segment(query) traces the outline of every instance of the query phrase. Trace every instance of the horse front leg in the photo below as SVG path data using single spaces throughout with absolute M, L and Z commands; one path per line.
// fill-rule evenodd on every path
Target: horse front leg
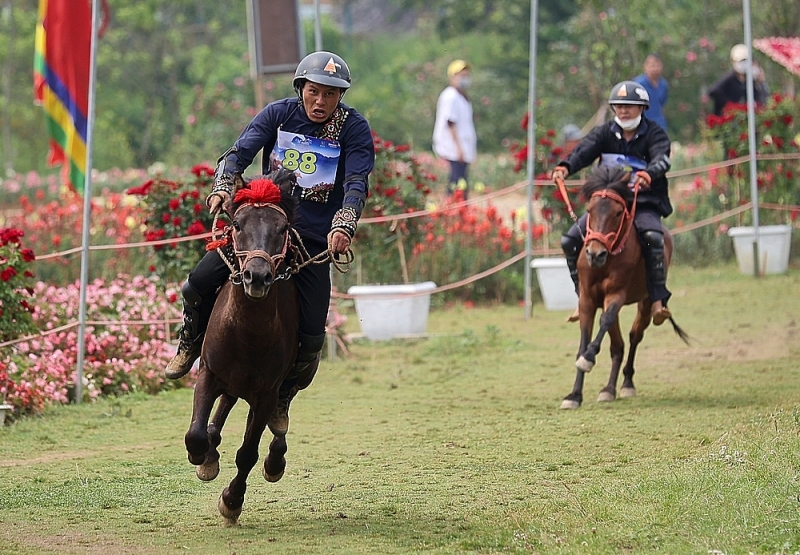
M 264 461 L 262 469 L 262 474 L 265 480 L 269 482 L 277 482 L 283 477 L 286 465 L 285 455 L 288 449 L 285 434 L 277 434 L 273 433 L 273 440 L 270 442 L 268 454 Z M 276 390 L 269 404 L 270 406 L 269 412 L 272 413 L 278 402 L 278 393 Z
M 596 356 L 599 352 L 602 341 L 608 331 L 617 319 L 622 302 L 610 302 L 605 308 L 599 319 L 599 327 L 598 332 L 593 341 L 588 344 L 575 363 L 578 370 L 588 373 L 592 370 L 596 362 Z M 583 314 L 581 317 L 581 325 L 583 328 Z
M 570 410 L 579 408 L 582 403 L 582 392 L 584 383 L 585 371 L 577 370 L 572 392 L 563 399 L 560 408 Z M 578 353 L 578 358 L 585 351 L 591 336 L 596 308 L 591 308 L 590 317 L 585 317 L 586 311 L 582 308 L 580 318 L 581 338 Z
M 624 343 L 622 336 L 618 318 L 614 320 L 609 330 L 611 365 L 611 370 L 608 383 L 601 391 L 598 397 L 598 402 L 607 402 L 614 401 L 616 397 L 616 386 L 618 379 L 619 371 L 622 363 L 624 352 Z
M 629 334 L 629 339 L 630 345 L 625 366 L 623 370 L 623 381 L 620 393 L 620 397 L 625 398 L 636 397 L 636 389 L 634 385 L 633 378 L 635 372 L 634 368 L 634 364 L 637 348 L 643 339 L 645 331 L 651 322 L 650 313 L 650 301 L 647 300 L 639 302 L 637 315 L 635 319 Z
M 262 404 L 255 408 L 251 406 L 248 416 L 246 428 L 242 445 L 237 451 L 236 458 L 237 473 L 227 487 L 223 490 L 218 503 L 218 508 L 228 526 L 235 526 L 241 513 L 247 486 L 246 481 L 249 474 L 259 458 L 258 447 L 269 417 L 271 413 L 272 406 L 266 407 Z
M 217 448 L 220 444 L 222 440 L 221 431 L 230 412 L 235 405 L 238 399 L 227 394 L 223 394 L 220 398 L 217 408 L 207 429 L 209 441 L 209 448 L 202 464 L 196 467 L 196 474 L 199 479 L 203 481 L 212 481 L 218 476 L 220 469 L 219 460 L 220 456 Z
M 212 374 L 201 367 L 193 396 L 193 408 L 191 424 L 184 437 L 189 461 L 194 465 L 201 465 L 204 461 L 210 445 L 208 433 L 208 422 L 214 402 L 221 393 L 216 384 L 216 380 Z
M 273 439 L 270 444 L 268 455 L 264 462 L 262 473 L 265 479 L 269 482 L 276 482 L 280 480 L 284 474 L 286 463 L 285 455 L 288 449 L 285 433 L 273 433 Z M 286 413 L 288 418 L 288 409 L 292 400 L 296 394 L 310 386 L 318 369 L 321 358 L 320 353 L 299 376 L 297 382 L 290 392 L 286 402 Z M 276 406 L 280 402 L 276 394 L 275 402 Z M 287 421 L 287 431 L 288 429 L 288 419 Z

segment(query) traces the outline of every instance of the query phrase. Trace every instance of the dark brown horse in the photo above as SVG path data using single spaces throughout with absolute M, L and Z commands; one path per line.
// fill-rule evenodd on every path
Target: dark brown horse
M 600 391 L 598 402 L 615 401 L 617 383 L 625 347 L 620 328 L 618 315 L 623 305 L 637 303 L 638 311 L 629 334 L 630 347 L 623 373 L 623 381 L 619 396 L 624 398 L 636 396 L 636 390 L 633 381 L 636 350 L 651 320 L 651 305 L 646 284 L 645 264 L 637 234 L 633 224 L 635 212 L 635 191 L 629 188 L 630 174 L 624 170 L 598 166 L 586 182 L 581 192 L 582 198 L 587 199 L 587 229 L 581 256 L 578 262 L 579 284 L 579 306 L 581 337 L 576 365 L 577 373 L 573 390 L 562 402 L 561 409 L 576 409 L 582 404 L 584 376 L 594 367 L 599 350 L 606 333 L 610 336 L 611 371 L 607 385 Z M 673 248 L 672 236 L 664 227 L 665 261 L 668 267 Z M 670 316 L 670 321 L 675 332 L 687 343 L 689 338 Z M 597 309 L 602 309 L 597 335 L 591 340 Z
M 298 307 L 296 289 L 287 266 L 287 249 L 291 250 L 290 227 L 296 206 L 292 191 L 296 181 L 294 174 L 281 169 L 265 177 L 254 178 L 247 183 L 239 176 L 235 178 L 233 201 L 223 207 L 232 221 L 224 237 L 214 245 L 234 254 L 228 261 L 233 271 L 231 279 L 221 288 L 213 310 L 203 344 L 194 396 L 192 420 L 185 437 L 189 461 L 196 466 L 197 478 L 209 482 L 219 474 L 219 445 L 225 420 L 238 399 L 244 399 L 250 406 L 243 442 L 236 455 L 237 474 L 221 494 L 217 507 L 228 525 L 236 524 L 243 506 L 248 474 L 259 460 L 258 447 L 269 418 L 276 407 L 280 385 L 292 366 L 297 352 Z M 263 475 L 270 483 L 280 480 L 284 472 L 287 447 L 285 436 L 274 435 L 263 468 Z M 210 424 L 209 418 L 217 398 L 219 403 Z

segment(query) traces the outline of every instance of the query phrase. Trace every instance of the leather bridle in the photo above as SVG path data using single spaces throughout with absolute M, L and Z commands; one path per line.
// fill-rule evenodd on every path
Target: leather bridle
M 619 254 L 624 248 L 632 230 L 636 209 L 636 199 L 639 187 L 635 185 L 634 190 L 634 198 L 630 209 L 628 209 L 628 204 L 622 196 L 611 190 L 607 189 L 600 190 L 592 194 L 591 198 L 596 198 L 609 199 L 622 205 L 623 209 L 623 213 L 617 230 L 604 234 L 591 229 L 591 214 L 587 214 L 586 228 L 587 232 L 583 242 L 587 244 L 594 239 L 599 242 L 613 255 Z

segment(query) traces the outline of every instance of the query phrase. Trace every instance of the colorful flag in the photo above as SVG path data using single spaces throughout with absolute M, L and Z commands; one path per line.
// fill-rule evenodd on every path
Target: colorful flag
M 44 107 L 50 144 L 48 159 L 50 165 L 61 165 L 66 183 L 75 190 L 82 191 L 85 180 L 87 156 L 87 127 L 92 27 L 92 15 L 91 0 L 40 0 L 35 42 L 34 71 L 34 101 Z

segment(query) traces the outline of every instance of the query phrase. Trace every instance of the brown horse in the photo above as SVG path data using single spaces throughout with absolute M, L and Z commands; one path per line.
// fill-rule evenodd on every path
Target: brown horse
M 237 474 L 221 494 L 217 507 L 228 525 L 236 525 L 244 502 L 247 476 L 259 459 L 258 447 L 269 418 L 276 407 L 280 385 L 292 367 L 297 352 L 298 307 L 296 290 L 286 258 L 287 250 L 291 251 L 290 227 L 297 203 L 291 192 L 297 180 L 291 172 L 280 170 L 266 177 L 260 176 L 246 183 L 239 175 L 235 178 L 233 199 L 224 208 L 231 221 L 222 240 L 216 242 L 232 268 L 232 278 L 221 288 L 213 310 L 203 344 L 194 396 L 192 420 L 185 437 L 189 461 L 196 466 L 196 475 L 203 481 L 214 480 L 219 473 L 219 445 L 225 420 L 238 399 L 244 399 L 250 406 L 243 442 L 236 455 Z M 280 480 L 284 472 L 287 447 L 285 436 L 274 435 L 263 468 L 263 475 L 270 483 Z M 210 423 L 209 418 L 216 399 L 220 401 Z M 233 253 L 233 261 L 225 253 Z
M 624 398 L 637 395 L 633 381 L 636 350 L 651 320 L 651 305 L 646 284 L 645 263 L 633 221 L 635 213 L 635 191 L 629 188 L 630 174 L 624 170 L 598 166 L 582 188 L 581 196 L 589 201 L 586 208 L 588 214 L 584 244 L 578 263 L 579 285 L 579 306 L 581 337 L 576 365 L 577 373 L 573 390 L 562 402 L 561 409 L 576 409 L 581 405 L 583 398 L 583 385 L 585 374 L 591 371 L 606 333 L 610 335 L 611 372 L 607 385 L 600 391 L 598 402 L 615 401 L 617 381 L 625 349 L 618 318 L 619 310 L 626 304 L 638 303 L 638 311 L 629 334 L 630 347 L 623 373 L 623 380 L 620 396 Z M 665 250 L 665 264 L 669 265 L 673 248 L 672 235 L 663 227 Z M 590 341 L 597 309 L 602 309 L 597 336 Z M 688 335 L 669 317 L 673 328 L 683 341 L 688 343 Z

